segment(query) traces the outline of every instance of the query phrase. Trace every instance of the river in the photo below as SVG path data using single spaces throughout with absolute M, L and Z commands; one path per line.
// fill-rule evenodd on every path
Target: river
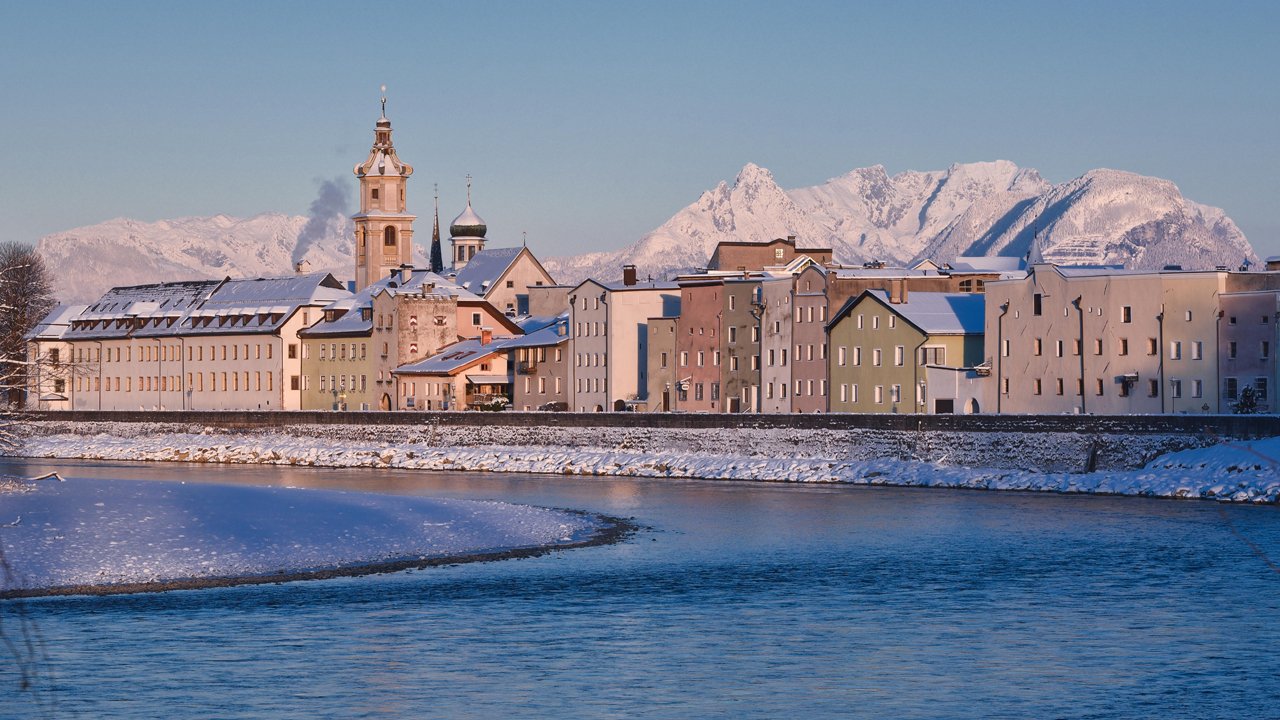
M 20 692 L 18 670 L 8 656 L 0 661 L 0 717 L 399 717 L 500 718 L 507 717 L 1280 718 L 1280 508 L 1204 502 L 995 492 L 548 476 L 0 460 L 0 472 L 31 474 L 57 468 L 68 476 L 286 485 L 506 501 L 588 510 L 635 519 L 645 529 L 621 544 L 561 552 L 537 558 L 451 566 L 384 576 L 129 596 L 56 598 L 0 604 L 5 635 L 14 639 L 25 621 L 39 650 L 32 689 Z

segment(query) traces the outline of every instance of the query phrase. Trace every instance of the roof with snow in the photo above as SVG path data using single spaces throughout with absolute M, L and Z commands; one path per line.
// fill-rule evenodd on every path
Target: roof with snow
M 521 247 L 495 248 L 482 250 L 469 260 L 465 266 L 458 272 L 454 280 L 462 288 L 481 296 L 487 293 L 525 248 Z
M 927 334 L 980 334 L 984 333 L 985 295 L 972 293 L 909 292 L 907 302 L 894 304 L 889 302 L 889 293 L 883 290 L 868 290 L 858 296 L 850 299 L 833 317 L 829 326 L 834 324 L 861 302 L 869 300 L 878 301 Z
M 558 345 L 569 340 L 569 326 L 567 314 L 556 319 L 554 323 L 536 330 L 528 334 L 510 339 L 503 345 L 504 349 L 512 349 L 534 347 L 546 347 Z
M 82 314 L 88 305 L 59 305 L 54 308 L 24 336 L 24 340 L 54 340 L 62 338 L 65 333 L 69 328 L 71 318 Z
M 494 338 L 487 344 L 483 344 L 480 339 L 468 339 L 446 346 L 432 356 L 417 362 L 403 365 L 393 371 L 396 374 L 433 375 L 454 375 L 474 364 L 495 356 L 505 351 L 508 338 Z
M 350 295 L 340 282 L 327 272 L 269 278 L 195 281 L 113 288 L 78 315 L 68 318 L 72 326 L 64 334 L 65 339 L 105 339 L 196 335 L 275 333 L 301 306 L 323 306 Z
M 1026 269 L 1027 265 L 1025 258 L 1021 257 L 989 256 L 958 256 L 948 264 L 952 272 L 966 273 L 971 272 L 1010 272 Z
M 458 286 L 448 279 L 424 269 L 408 268 L 410 276 L 406 283 L 401 272 L 395 272 L 363 288 L 358 294 L 330 304 L 324 308 L 326 317 L 299 334 L 303 337 L 344 337 L 365 335 L 372 331 L 374 321 L 371 315 L 361 311 L 372 308 L 373 298 L 383 293 L 420 295 L 425 294 L 456 298 L 460 301 L 467 300 L 480 301 L 479 297 Z M 327 320 L 332 311 L 343 311 L 334 320 Z

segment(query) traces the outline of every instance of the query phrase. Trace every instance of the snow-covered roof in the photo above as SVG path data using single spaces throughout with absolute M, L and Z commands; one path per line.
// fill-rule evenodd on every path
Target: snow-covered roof
M 54 308 L 24 336 L 24 340 L 56 340 L 61 338 L 70 327 L 70 319 L 83 313 L 88 306 L 84 305 L 59 305 Z
M 344 314 L 332 321 L 324 319 L 299 334 L 304 337 L 333 337 L 362 335 L 371 332 L 374 320 L 371 315 L 366 318 L 361 309 L 371 308 L 373 298 L 381 293 L 419 295 L 424 293 L 456 298 L 460 301 L 467 300 L 480 301 L 480 297 L 460 287 L 447 278 L 423 269 L 411 268 L 409 281 L 404 283 L 402 273 L 395 272 L 365 287 L 357 294 L 326 306 L 324 311 L 345 310 Z
M 552 324 L 541 328 L 527 334 L 510 339 L 504 345 L 504 349 L 512 349 L 532 347 L 543 347 L 554 346 L 566 342 L 569 338 L 569 325 L 567 321 L 567 316 L 563 316 Z
M 72 327 L 63 335 L 68 339 L 104 339 L 134 337 L 167 337 L 185 335 L 273 333 L 301 306 L 326 304 L 351 296 L 331 274 L 321 272 L 304 275 L 215 281 L 197 281 L 114 288 L 84 311 L 68 319 Z
M 461 287 L 479 295 L 484 295 L 493 287 L 504 272 L 508 269 L 524 248 L 519 246 L 509 248 L 495 248 L 483 250 L 470 259 L 467 263 L 457 274 L 454 280 Z
M 393 372 L 397 374 L 422 374 L 451 375 L 475 363 L 505 351 L 508 338 L 494 338 L 487 344 L 481 343 L 480 339 L 473 338 L 442 347 L 439 352 L 423 360 L 401 366 Z
M 964 273 L 971 272 L 1007 272 L 1025 270 L 1027 266 L 1024 257 L 989 256 L 957 256 L 952 262 L 948 263 L 952 272 Z
M 984 333 L 985 295 L 978 293 L 955 293 L 909 292 L 905 303 L 890 304 L 889 293 L 883 290 L 867 290 L 863 295 L 853 299 L 847 305 L 850 309 L 864 298 L 873 297 L 927 334 L 980 334 Z

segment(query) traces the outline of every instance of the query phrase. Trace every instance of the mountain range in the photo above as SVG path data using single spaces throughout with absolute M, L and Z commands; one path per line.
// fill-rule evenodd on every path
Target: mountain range
M 642 277 L 666 278 L 703 267 L 719 241 L 765 241 L 794 234 L 800 247 L 831 247 L 838 262 L 857 265 L 874 259 L 901 265 L 926 257 L 942 264 L 960 255 L 1024 256 L 1033 251 L 1048 261 L 1066 264 L 1117 264 L 1136 269 L 1158 269 L 1171 264 L 1197 269 L 1256 263 L 1258 257 L 1243 234 L 1222 210 L 1188 201 L 1171 181 L 1102 168 L 1057 185 L 1045 181 L 1037 171 L 1006 161 L 955 164 L 943 171 L 887 173 L 882 166 L 860 168 L 816 186 L 783 190 L 767 169 L 748 163 L 732 184 L 723 181 L 636 242 L 618 250 L 544 259 L 544 265 L 560 282 L 575 283 L 587 277 L 616 279 L 625 263 L 636 265 Z M 90 302 L 111 286 L 226 276 L 249 277 L 290 273 L 298 260 L 346 279 L 353 267 L 351 222 L 324 193 L 312 206 L 312 217 L 268 213 L 241 220 L 223 215 L 143 222 L 123 218 L 46 236 L 36 246 L 50 267 L 92 267 L 91 273 L 55 273 L 55 287 L 62 302 Z M 421 242 L 415 249 L 416 262 L 424 264 Z

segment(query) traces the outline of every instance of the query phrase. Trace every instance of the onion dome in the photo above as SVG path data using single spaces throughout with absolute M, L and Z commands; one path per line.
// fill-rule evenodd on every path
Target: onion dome
M 455 238 L 485 238 L 487 227 L 484 221 L 473 209 L 471 203 L 471 176 L 467 175 L 467 205 L 465 210 L 453 220 L 450 226 L 450 235 Z

